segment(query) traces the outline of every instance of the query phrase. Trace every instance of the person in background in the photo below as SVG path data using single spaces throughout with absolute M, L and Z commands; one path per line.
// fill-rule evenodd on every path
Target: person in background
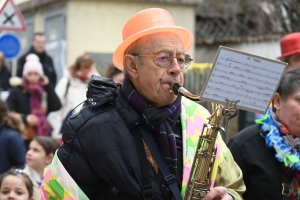
M 110 78 L 114 81 L 112 82 L 118 83 L 122 83 L 124 78 L 124 76 L 123 71 L 114 66 L 113 63 L 110 63 L 107 67 L 105 77 Z
M 296 67 L 300 67 L 300 32 L 296 32 L 288 34 L 281 38 L 280 42 L 281 54 L 277 59 L 278 59 L 284 62 L 288 63 L 287 70 Z
M 41 189 L 44 199 L 54 199 L 60 197 L 52 183 L 59 184 L 64 190 L 70 194 L 69 198 L 79 199 L 136 200 L 146 197 L 150 199 L 161 200 L 181 199 L 188 189 L 186 185 L 190 174 L 199 136 L 210 114 L 204 107 L 181 96 L 177 96 L 170 91 L 172 83 L 183 84 L 183 71 L 190 65 L 192 58 L 186 53 L 193 44 L 193 34 L 183 27 L 176 26 L 170 13 L 164 9 L 156 8 L 149 8 L 136 13 L 127 21 L 123 28 L 123 41 L 113 53 L 113 62 L 115 66 L 124 71 L 125 77 L 122 84 L 116 84 L 109 78 L 94 76 L 90 80 L 87 93 L 87 98 L 81 110 L 77 113 L 71 116 L 65 124 L 63 132 L 63 144 L 58 150 L 52 162 L 46 170 Z M 216 143 L 218 151 L 212 175 L 210 189 L 203 200 L 220 199 L 224 200 L 241 199 L 241 195 L 245 190 L 241 170 L 234 161 L 230 152 L 219 134 Z M 153 153 L 156 149 L 162 161 L 158 163 Z M 148 135 L 151 142 L 142 139 Z M 63 167 L 66 171 L 55 172 Z M 50 179 L 48 174 L 53 175 Z M 166 168 L 166 173 L 162 169 Z
M 273 98 L 273 109 L 270 107 L 266 115 L 260 115 L 255 124 L 246 128 L 238 133 L 230 139 L 228 146 L 235 160 L 242 170 L 244 177 L 244 181 L 247 189 L 243 196 L 244 200 L 263 199 L 281 200 L 284 199 L 300 199 L 300 183 L 300 118 L 300 68 L 293 68 L 286 71 Z
M 62 107 L 59 99 L 54 90 L 54 88 L 49 82 L 48 78 L 44 75 L 43 68 L 40 62 L 38 57 L 34 54 L 29 54 L 26 58 L 26 63 L 24 64 L 23 77 L 22 79 L 16 78 L 12 81 L 11 81 L 14 87 L 12 88 L 8 97 L 6 101 L 8 106 L 10 110 L 21 114 L 24 122 L 26 126 L 27 134 L 26 147 L 32 138 L 36 135 L 49 136 L 52 130 L 52 128 L 48 121 L 46 117 L 49 112 L 58 110 Z
M 97 71 L 93 65 L 94 63 L 93 59 L 88 55 L 85 54 L 78 57 L 72 65 L 68 67 L 66 71 L 64 76 L 60 79 L 55 89 L 55 91 L 59 98 L 62 105 L 61 109 L 55 112 L 51 112 L 48 117 L 48 119 L 53 128 L 52 135 L 53 138 L 60 140 L 62 135 L 61 134 L 62 128 L 64 123 L 71 114 L 73 109 L 80 110 L 81 106 L 80 104 L 86 99 L 85 95 L 88 87 L 88 83 L 92 75 L 101 75 Z
M 33 184 L 33 195 L 34 199 L 40 200 L 41 198 L 41 194 L 39 189 L 41 182 L 42 184 L 44 168 L 51 162 L 55 153 L 59 146 L 59 143 L 51 137 L 39 136 L 33 139 L 30 144 L 26 156 L 26 166 L 23 172 L 28 175 Z
M 296 67 L 300 67 L 300 32 L 294 32 L 296 33 L 292 33 L 288 34 L 281 38 L 280 43 L 281 55 L 277 57 L 278 60 L 288 63 L 286 70 L 292 69 L 292 68 Z M 259 113 L 255 113 L 242 110 L 239 110 L 239 131 L 243 130 L 245 128 L 250 125 L 254 124 L 254 122 L 252 123 L 248 120 L 246 119 L 252 118 L 253 120 L 258 117 Z M 271 102 L 270 107 L 272 107 L 272 103 Z
M 40 61 L 42 65 L 44 74 L 48 77 L 50 84 L 52 84 L 54 88 L 55 86 L 57 81 L 57 77 L 55 69 L 52 58 L 47 54 L 45 50 L 46 42 L 46 37 L 44 33 L 38 32 L 34 34 L 32 44 L 32 45 L 28 52 L 27 52 L 18 59 L 17 64 L 17 76 L 21 78 L 22 78 L 24 65 L 26 61 L 26 57 L 30 54 L 36 54 L 39 58 Z
M 11 74 L 5 65 L 5 57 L 3 53 L 1 51 L 0 54 L 0 91 L 7 91 L 10 87 L 9 80 L 11 76 Z
M 15 113 L 9 111 L 7 106 L 4 101 L 0 100 L 0 164 L 0 174 L 5 172 L 9 170 L 9 169 L 13 167 L 20 168 L 24 168 L 25 164 L 25 157 L 26 151 L 24 143 L 21 137 L 25 137 L 25 127 L 19 114 Z
M 3 200 L 37 200 L 33 198 L 33 185 L 31 181 L 28 176 L 19 169 L 12 169 L 1 175 L 0 176 L 0 199 Z

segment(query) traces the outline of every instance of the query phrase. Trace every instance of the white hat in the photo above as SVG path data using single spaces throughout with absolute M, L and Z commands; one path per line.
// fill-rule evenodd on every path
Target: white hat
M 37 55 L 33 54 L 30 54 L 26 56 L 26 61 L 24 65 L 23 72 L 23 77 L 24 77 L 30 72 L 36 72 L 41 76 L 45 75 L 44 74 L 43 68 L 41 62 L 40 64 L 39 57 Z

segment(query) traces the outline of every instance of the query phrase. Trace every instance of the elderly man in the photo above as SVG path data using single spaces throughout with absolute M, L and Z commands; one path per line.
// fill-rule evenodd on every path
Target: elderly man
M 282 55 L 276 58 L 281 60 L 284 62 L 288 63 L 287 69 L 290 69 L 296 67 L 300 67 L 300 32 L 294 32 L 296 33 L 292 33 L 288 34 L 281 38 L 280 42 L 281 52 Z
M 43 67 L 44 74 L 48 77 L 50 83 L 54 86 L 56 85 L 57 78 L 52 58 L 46 53 L 45 49 L 46 41 L 46 37 L 43 33 L 39 32 L 35 32 L 33 37 L 32 46 L 29 50 L 28 52 L 27 52 L 18 59 L 17 66 L 17 75 L 18 77 L 22 77 L 22 76 L 24 65 L 26 61 L 26 56 L 32 53 L 37 55 Z
M 88 98 L 81 111 L 72 115 L 66 123 L 63 134 L 64 145 L 59 149 L 51 165 L 45 170 L 44 181 L 41 188 L 44 199 L 59 197 L 63 199 L 69 197 L 76 199 L 126 199 L 130 200 L 141 199 L 182 199 L 188 189 L 186 185 L 191 171 L 191 167 L 197 144 L 197 140 L 207 119 L 210 115 L 206 109 L 187 99 L 170 92 L 170 83 L 176 83 L 183 84 L 183 70 L 188 67 L 192 59 L 185 53 L 192 46 L 193 36 L 187 29 L 175 25 L 172 16 L 165 10 L 157 8 L 150 8 L 138 12 L 128 20 L 123 29 L 123 41 L 114 52 L 113 59 L 114 65 L 125 72 L 124 84 L 115 84 L 109 79 L 98 77 L 93 77 L 89 84 L 87 95 Z M 217 157 L 212 171 L 211 188 L 203 200 L 216 199 L 241 199 L 241 195 L 245 190 L 241 171 L 234 161 L 230 152 L 219 135 L 216 143 L 218 147 Z

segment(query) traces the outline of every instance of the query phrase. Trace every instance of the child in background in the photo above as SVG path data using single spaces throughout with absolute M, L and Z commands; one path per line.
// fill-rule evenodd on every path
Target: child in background
M 26 149 L 22 138 L 25 137 L 25 127 L 21 117 L 19 114 L 9 111 L 7 106 L 4 101 L 0 100 L 0 174 L 8 171 L 11 167 L 18 168 L 24 168 L 25 164 Z
M 34 199 L 38 199 L 37 200 L 41 199 L 41 197 L 39 189 L 41 182 L 42 184 L 44 168 L 51 162 L 56 150 L 59 148 L 59 143 L 54 139 L 50 137 L 44 136 L 38 136 L 33 139 L 30 144 L 26 156 L 26 166 L 23 172 L 27 174 L 31 180 L 32 181 L 34 190 L 33 195 Z
M 26 58 L 26 62 L 24 66 L 22 80 L 16 77 L 10 82 L 13 86 L 7 99 L 6 100 L 8 106 L 10 110 L 18 113 L 22 115 L 22 119 L 26 126 L 27 135 L 27 139 L 25 141 L 27 147 L 31 140 L 35 136 L 50 136 L 52 128 L 48 121 L 46 117 L 49 112 L 58 110 L 62 107 L 59 99 L 54 90 L 54 87 L 49 83 L 49 79 L 44 75 L 43 68 L 41 64 L 37 55 L 33 54 L 29 54 Z
M 29 177 L 20 170 L 16 169 L 12 169 L 7 172 L 1 175 L 0 178 L 0 199 L 3 200 L 7 200 L 11 199 L 18 200 L 33 200 L 33 185 Z
M 104 75 L 108 78 L 110 78 L 114 81 L 112 82 L 118 83 L 122 83 L 124 78 L 124 74 L 123 71 L 122 71 L 116 67 L 115 67 L 113 63 L 111 63 L 107 66 L 106 71 L 106 75 Z

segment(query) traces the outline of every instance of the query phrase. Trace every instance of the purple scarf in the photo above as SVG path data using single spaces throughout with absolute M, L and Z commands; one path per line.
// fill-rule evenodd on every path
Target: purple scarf
M 39 121 L 39 124 L 35 127 L 36 133 L 39 136 L 48 136 L 50 133 L 52 129 L 51 125 L 49 123 L 46 118 L 46 116 L 45 109 L 44 111 L 42 107 L 41 109 L 41 103 L 42 95 L 44 91 L 43 85 L 42 81 L 41 81 L 36 84 L 32 84 L 28 82 L 25 78 L 23 78 L 22 83 L 27 92 L 29 93 L 30 97 L 30 108 L 31 114 L 33 114 L 38 117 Z
M 150 129 L 152 133 L 155 133 L 158 139 L 158 145 L 161 153 L 171 172 L 176 176 L 177 166 L 177 156 L 176 141 L 173 128 L 175 128 L 175 124 L 179 117 L 181 112 L 181 97 L 178 97 L 173 104 L 160 108 L 156 108 L 151 106 L 138 92 L 133 85 L 129 78 L 125 76 L 122 87 L 122 90 L 125 95 L 130 103 L 136 108 L 138 112 L 142 114 L 143 123 Z

